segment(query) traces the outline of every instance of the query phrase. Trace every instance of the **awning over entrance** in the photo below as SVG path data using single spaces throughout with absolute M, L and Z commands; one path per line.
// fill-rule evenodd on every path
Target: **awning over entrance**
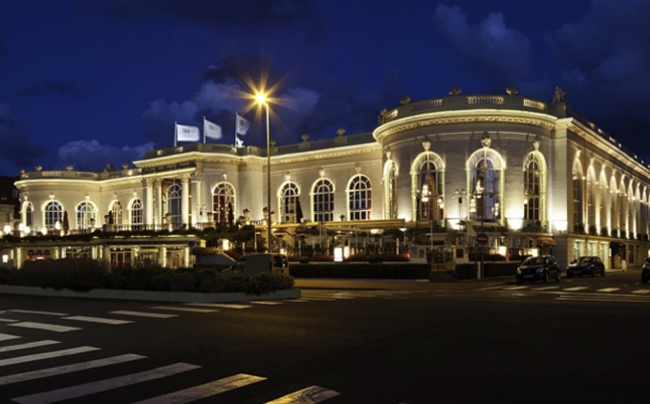
M 557 245 L 556 241 L 553 238 L 549 237 L 538 237 L 537 240 L 538 244 L 542 245 L 546 245 L 553 246 Z

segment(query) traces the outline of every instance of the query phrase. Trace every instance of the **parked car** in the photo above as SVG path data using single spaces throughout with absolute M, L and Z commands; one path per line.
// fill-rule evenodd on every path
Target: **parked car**
M 534 282 L 538 280 L 542 281 L 546 283 L 551 279 L 555 279 L 559 283 L 561 275 L 561 270 L 555 258 L 550 255 L 541 255 L 543 256 L 531 257 L 528 258 L 519 265 L 516 270 L 516 282 L 519 284 L 526 281 Z
M 644 284 L 650 283 L 650 257 L 645 259 L 645 261 L 642 268 L 642 274 L 641 279 Z
M 586 275 L 595 276 L 596 274 L 605 275 L 605 266 L 601 259 L 597 256 L 583 256 L 575 260 L 570 263 L 566 270 L 567 277 L 579 276 Z

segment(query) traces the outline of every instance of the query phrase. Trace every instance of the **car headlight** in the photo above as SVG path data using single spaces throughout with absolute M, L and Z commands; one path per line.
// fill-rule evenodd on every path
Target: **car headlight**
M 516 272 L 519 276 L 521 273 L 521 269 L 518 267 L 517 266 Z

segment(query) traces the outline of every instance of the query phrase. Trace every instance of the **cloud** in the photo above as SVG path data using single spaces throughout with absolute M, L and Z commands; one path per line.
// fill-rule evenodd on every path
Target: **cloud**
M 125 146 L 120 148 L 111 146 L 103 145 L 98 140 L 80 140 L 69 142 L 58 149 L 56 165 L 60 170 L 68 165 L 72 165 L 75 170 L 97 172 L 103 171 L 109 163 L 116 169 L 120 170 L 123 164 L 130 164 L 134 161 L 143 158 L 145 152 L 153 149 L 153 143 L 148 143 L 138 146 Z
M 547 34 L 546 39 L 564 68 L 563 84 L 567 89 L 567 98 L 597 123 L 614 136 L 633 137 L 635 144 L 643 146 L 646 150 L 650 149 L 650 116 L 646 113 L 650 107 L 650 55 L 647 51 L 650 47 L 650 32 L 647 28 L 647 22 L 650 17 L 650 3 L 644 0 L 623 0 L 617 1 L 593 0 L 589 11 L 580 21 L 565 25 L 554 32 Z
M 6 104 L 0 103 L 0 143 L 2 146 L 0 149 L 0 158 L 11 162 L 17 166 L 24 164 L 29 164 L 45 154 L 42 147 L 31 139 L 30 135 L 19 125 L 15 121 L 10 107 Z
M 439 28 L 451 41 L 454 50 L 463 66 L 469 69 L 475 69 L 474 73 L 483 75 L 487 73 L 490 83 L 494 90 L 503 88 L 508 85 L 518 85 L 525 81 L 530 71 L 531 59 L 530 61 L 531 43 L 527 37 L 516 30 L 507 28 L 502 13 L 491 13 L 477 25 L 468 24 L 466 15 L 456 6 L 450 7 L 440 3 L 435 10 L 434 19 Z
M 149 15 L 167 15 L 183 20 L 221 29 L 226 28 L 236 28 L 240 29 L 255 28 L 286 28 L 292 26 L 310 30 L 319 30 L 322 25 L 322 21 L 317 11 L 316 2 L 312 0 L 243 0 L 226 2 L 222 1 L 206 0 L 179 1 L 175 0 L 104 0 L 103 4 L 108 13 L 116 18 L 127 19 L 142 17 Z
M 63 97 L 68 97 L 66 96 L 75 97 L 80 96 L 82 92 L 80 87 L 76 84 L 72 82 L 66 82 L 51 80 L 47 80 L 42 83 L 31 85 L 16 93 L 17 96 L 31 97 L 35 97 L 49 95 L 53 95 Z

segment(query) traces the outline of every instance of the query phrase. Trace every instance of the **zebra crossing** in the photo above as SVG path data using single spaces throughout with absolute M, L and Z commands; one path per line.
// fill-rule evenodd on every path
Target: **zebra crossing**
M 180 362 L 172 363 L 161 366 L 148 366 L 143 370 L 135 371 L 121 371 L 119 366 L 138 361 L 146 362 L 149 357 L 133 353 L 128 353 L 92 359 L 83 359 L 84 354 L 92 352 L 101 352 L 101 347 L 81 346 L 31 354 L 22 354 L 34 348 L 63 343 L 60 341 L 50 340 L 32 341 L 17 344 L 13 342 L 24 338 L 20 335 L 1 334 L 0 356 L 0 395 L 18 404 L 49 404 L 75 399 L 94 401 L 93 395 L 109 392 L 120 394 L 119 389 L 144 383 L 159 382 L 153 389 L 149 383 L 147 391 L 153 396 L 131 404 L 177 404 L 188 403 L 214 396 L 236 389 L 243 389 L 250 385 L 267 380 L 265 376 L 241 373 L 220 377 L 206 383 L 188 386 L 169 393 L 165 387 L 165 380 L 184 373 L 200 371 L 202 365 Z M 344 393 L 332 389 L 312 384 L 260 404 L 317 404 L 338 396 Z M 61 386 L 39 390 L 40 383 L 27 383 L 61 375 L 72 375 L 92 369 L 99 369 L 113 367 L 113 372 L 101 374 L 111 376 L 81 383 L 61 381 Z M 74 359 L 57 366 L 44 366 L 21 372 L 9 373 L 12 365 L 28 363 L 33 366 L 42 360 L 55 359 L 63 360 Z M 20 386 L 22 382 L 25 389 L 11 390 L 20 392 L 10 397 L 3 395 L 2 386 L 15 385 Z M 124 392 L 125 397 L 120 397 L 119 402 L 132 402 L 128 396 L 129 392 Z M 2 359 L 3 354 L 12 352 L 17 355 Z
M 477 291 L 494 292 L 534 292 L 547 293 L 556 295 L 556 300 L 561 301 L 593 301 L 616 302 L 627 302 L 650 303 L 650 289 L 646 288 L 639 289 L 633 286 L 621 287 L 577 286 L 549 285 L 545 286 L 533 285 L 495 285 L 476 289 Z

